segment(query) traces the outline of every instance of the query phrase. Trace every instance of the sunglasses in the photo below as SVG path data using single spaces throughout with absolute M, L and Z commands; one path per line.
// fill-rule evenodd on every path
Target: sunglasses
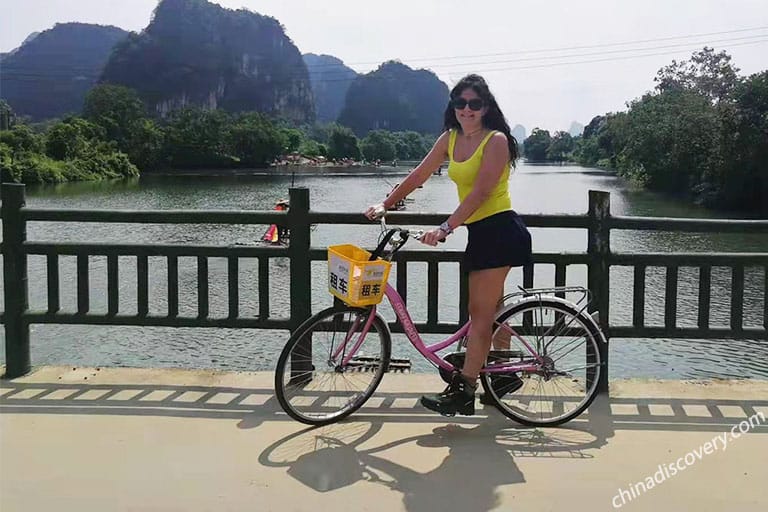
M 483 100 L 479 98 L 474 98 L 469 100 L 460 97 L 451 100 L 450 104 L 454 109 L 459 110 L 463 110 L 468 104 L 472 111 L 479 111 L 483 108 L 484 104 Z

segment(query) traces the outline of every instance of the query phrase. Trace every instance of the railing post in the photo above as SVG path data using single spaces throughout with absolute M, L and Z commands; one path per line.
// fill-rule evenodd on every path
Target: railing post
M 288 224 L 290 231 L 289 253 L 290 263 L 290 329 L 293 334 L 302 323 L 311 316 L 311 261 L 309 255 L 311 233 L 309 218 L 309 190 L 305 188 L 289 188 L 289 199 Z M 292 355 L 291 366 L 291 380 L 295 383 L 308 383 L 312 377 L 312 345 L 310 339 L 303 341 L 300 348 Z M 302 354 L 302 359 L 297 358 L 297 354 Z
M 590 257 L 588 272 L 588 287 L 592 294 L 592 302 L 589 309 L 590 313 L 598 310 L 598 322 L 607 340 L 609 339 L 609 316 L 610 270 L 609 266 L 610 250 L 610 229 L 608 223 L 610 216 L 610 193 L 589 190 L 589 217 L 588 244 L 587 251 Z M 609 389 L 608 373 L 609 369 L 608 358 L 608 347 L 600 344 L 600 359 L 604 363 L 598 383 L 598 392 L 607 393 Z
M 305 188 L 292 188 L 289 190 L 290 204 L 288 215 L 288 224 L 290 231 L 290 241 L 288 250 L 290 261 L 290 308 L 291 332 L 295 331 L 301 323 L 311 316 L 311 263 L 309 255 L 311 233 L 309 218 L 309 190 Z
M 6 360 L 6 372 L 3 378 L 13 378 L 21 376 L 29 372 L 31 367 L 29 331 L 29 327 L 22 315 L 28 311 L 28 290 L 27 259 L 23 245 L 26 240 L 26 224 L 20 210 L 25 206 L 25 188 L 23 184 L 3 183 L 1 187 L 2 209 L 4 297 L 5 303 L 4 321 Z

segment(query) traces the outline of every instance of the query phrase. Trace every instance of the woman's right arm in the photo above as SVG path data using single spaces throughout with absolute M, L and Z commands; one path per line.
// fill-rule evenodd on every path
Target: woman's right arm
M 448 157 L 448 150 L 449 132 L 445 131 L 437 140 L 430 151 L 424 158 L 419 165 L 414 168 L 409 174 L 406 179 L 401 182 L 381 204 L 386 210 L 405 198 L 419 186 L 426 182 Z M 368 208 L 365 213 L 369 218 L 374 215 L 373 211 L 377 205 Z

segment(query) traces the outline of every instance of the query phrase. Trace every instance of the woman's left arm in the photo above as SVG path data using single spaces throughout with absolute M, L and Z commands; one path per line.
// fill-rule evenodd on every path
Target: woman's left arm
M 497 185 L 506 165 L 510 159 L 507 137 L 502 133 L 498 132 L 491 137 L 484 150 L 481 165 L 472 190 L 447 220 L 452 230 L 462 225 L 486 200 Z

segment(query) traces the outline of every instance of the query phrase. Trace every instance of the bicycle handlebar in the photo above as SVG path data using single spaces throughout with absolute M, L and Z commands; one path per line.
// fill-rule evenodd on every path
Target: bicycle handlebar
M 386 233 L 370 257 L 370 261 L 374 261 L 382 255 L 387 244 L 391 243 L 393 247 L 392 255 L 400 249 L 405 243 L 409 237 L 420 240 L 426 232 L 423 230 L 410 230 L 402 228 L 389 228 L 386 223 L 386 210 L 377 210 L 377 214 L 381 224 L 382 233 Z M 399 234 L 401 236 L 396 243 L 391 241 L 395 234 Z M 444 238 L 438 243 L 445 243 Z

